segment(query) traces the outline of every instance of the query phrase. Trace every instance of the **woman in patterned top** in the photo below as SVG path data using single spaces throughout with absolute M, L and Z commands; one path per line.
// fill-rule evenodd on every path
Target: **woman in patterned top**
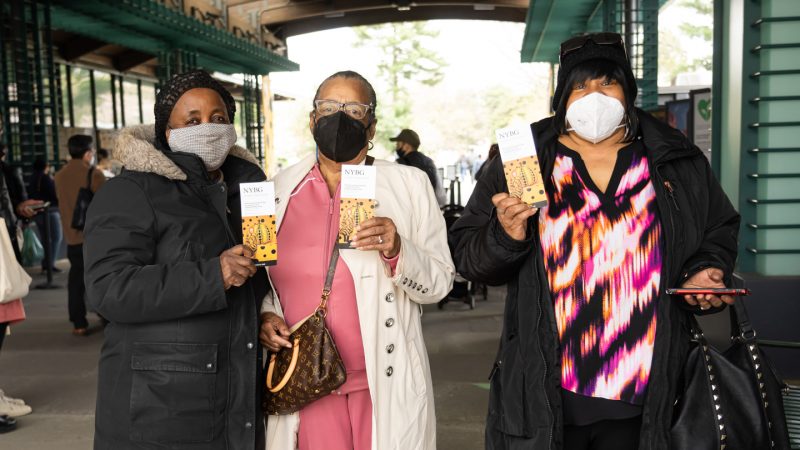
M 489 449 L 668 449 L 670 423 L 679 369 L 690 341 L 686 325 L 690 313 L 717 312 L 734 299 L 707 295 L 673 299 L 663 292 L 670 287 L 724 287 L 735 263 L 739 217 L 711 172 L 707 158 L 681 134 L 634 107 L 637 88 L 620 35 L 601 33 L 571 39 L 562 44 L 557 88 L 553 100 L 555 116 L 531 125 L 542 169 L 548 202 L 540 211 L 509 195 L 499 159 L 488 164 L 462 217 L 450 230 L 457 268 L 465 277 L 491 284 L 509 283 L 503 336 L 492 376 L 485 445 Z

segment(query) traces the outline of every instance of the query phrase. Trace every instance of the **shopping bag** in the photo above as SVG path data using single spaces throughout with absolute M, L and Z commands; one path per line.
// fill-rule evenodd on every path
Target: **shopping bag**
M 6 224 L 4 219 L 0 218 L 0 304 L 25 297 L 28 293 L 30 284 L 32 280 L 16 259 Z
M 39 239 L 30 225 L 23 230 L 23 246 L 21 250 L 22 264 L 25 267 L 30 267 L 39 265 L 44 257 L 44 249 Z

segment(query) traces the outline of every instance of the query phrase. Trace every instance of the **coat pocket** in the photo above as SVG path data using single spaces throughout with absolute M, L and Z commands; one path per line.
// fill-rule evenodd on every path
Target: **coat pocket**
M 491 426 L 504 434 L 522 437 L 531 437 L 531 431 L 526 420 L 526 398 L 524 372 L 519 350 L 519 343 L 517 339 L 513 339 L 506 342 L 490 374 L 490 396 L 487 426 Z
M 214 438 L 214 412 L 217 363 L 217 344 L 153 343 L 134 343 L 131 361 L 132 379 L 130 402 L 131 440 L 143 442 L 176 443 L 209 442 Z

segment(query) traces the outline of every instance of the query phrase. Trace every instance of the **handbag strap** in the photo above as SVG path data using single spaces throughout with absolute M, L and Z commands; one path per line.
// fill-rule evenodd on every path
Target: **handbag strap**
M 332 251 L 324 285 L 321 297 L 321 302 L 314 313 L 319 314 L 324 318 L 327 313 L 327 303 L 330 295 L 337 263 L 339 256 L 339 250 L 335 243 Z
M 325 282 L 322 293 L 320 305 L 316 308 L 316 313 L 320 314 L 325 317 L 327 310 L 327 304 L 331 291 L 337 263 L 339 256 L 339 249 L 335 243 L 332 251 L 326 276 Z M 366 156 L 365 165 L 372 165 L 375 159 L 370 156 Z
M 88 171 L 87 174 L 87 179 L 86 188 L 89 190 L 91 190 L 92 175 L 94 168 L 95 170 L 94 166 L 91 166 Z

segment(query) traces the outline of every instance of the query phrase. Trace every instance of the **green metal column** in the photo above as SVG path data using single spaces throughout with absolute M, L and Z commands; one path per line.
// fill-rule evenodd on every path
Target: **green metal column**
M 157 76 L 159 80 L 159 86 L 175 75 L 181 73 L 197 68 L 198 66 L 197 60 L 198 56 L 197 52 L 183 50 L 181 49 L 176 49 L 169 51 L 163 51 L 158 53 L 158 59 Z
M 621 32 L 625 38 L 626 48 L 639 89 L 637 104 L 646 110 L 656 108 L 658 100 L 658 88 L 657 84 L 658 70 L 658 22 L 659 0 L 618 0 L 616 14 L 612 11 L 607 12 L 609 31 Z
M 2 73 L 0 77 L 3 93 L 0 97 L 0 105 L 5 121 L 5 142 L 9 149 L 7 162 L 27 173 L 36 157 L 52 161 L 56 160 L 58 115 L 55 99 L 55 72 L 52 54 L 52 44 L 50 38 L 50 6 L 48 1 L 13 0 L 4 2 L 0 6 L 0 33 L 3 37 L 0 53 L 2 61 Z
M 264 162 L 263 139 L 264 119 L 261 104 L 261 85 L 259 76 L 247 74 L 244 78 L 244 106 L 243 117 L 245 126 L 244 130 L 247 148 L 258 158 L 262 166 Z

